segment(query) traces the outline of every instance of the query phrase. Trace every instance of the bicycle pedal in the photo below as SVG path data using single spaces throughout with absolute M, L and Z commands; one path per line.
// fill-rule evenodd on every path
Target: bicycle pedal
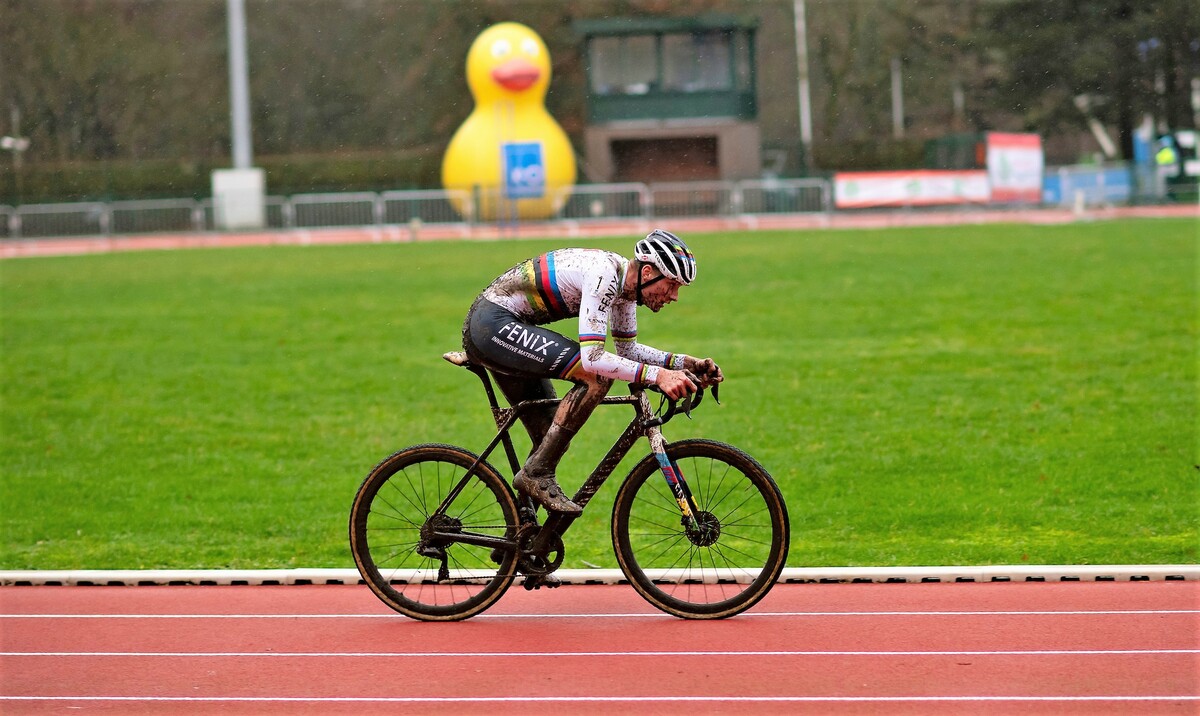
M 525 578 L 523 584 L 524 590 L 531 591 L 544 587 L 552 589 L 561 586 L 561 581 L 552 575 L 532 575 Z

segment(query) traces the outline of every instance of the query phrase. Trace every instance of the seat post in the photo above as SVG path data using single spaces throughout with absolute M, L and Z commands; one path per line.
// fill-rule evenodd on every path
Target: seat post
M 496 413 L 500 408 L 491 380 L 486 369 L 481 366 L 472 363 L 467 366 L 469 370 L 477 376 L 481 381 L 483 385 L 492 411 Z
M 493 418 L 498 428 L 501 428 L 513 409 L 500 407 L 492 382 L 486 368 L 470 361 L 465 352 L 459 351 L 445 353 L 442 358 L 455 365 L 466 368 L 477 376 L 483 385 L 492 412 Z M 502 443 L 514 474 L 520 469 L 520 464 L 510 435 L 506 431 L 501 438 Z
M 498 416 L 497 412 L 500 408 L 490 379 L 485 368 L 471 361 L 464 351 L 453 351 L 442 354 L 443 359 L 450 363 L 467 369 L 476 375 L 482 382 L 491 408 L 494 415 Z

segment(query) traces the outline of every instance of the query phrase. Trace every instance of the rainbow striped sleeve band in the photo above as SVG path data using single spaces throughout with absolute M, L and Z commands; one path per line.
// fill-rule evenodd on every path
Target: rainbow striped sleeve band
M 644 363 L 639 363 L 636 371 L 633 382 L 638 383 L 644 383 L 648 382 L 647 378 L 647 374 L 651 367 Z

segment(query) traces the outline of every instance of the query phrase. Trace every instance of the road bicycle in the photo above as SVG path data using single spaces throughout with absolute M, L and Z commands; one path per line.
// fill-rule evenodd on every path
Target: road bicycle
M 536 503 L 514 491 L 487 458 L 502 445 L 513 475 L 521 468 L 509 431 L 524 412 L 557 405 L 561 399 L 529 400 L 502 409 L 486 370 L 457 351 L 442 357 L 473 372 L 483 383 L 498 432 L 480 455 L 448 444 L 419 444 L 392 454 L 371 470 L 356 493 L 350 516 L 350 545 L 360 574 L 378 598 L 397 612 L 423 621 L 451 621 L 469 618 L 492 606 L 521 575 L 525 589 L 558 585 L 552 574 L 565 560 L 563 536 L 577 517 L 549 511 L 540 523 Z M 787 558 L 790 526 L 785 502 L 774 480 L 755 459 L 734 446 L 701 438 L 667 443 L 661 427 L 681 412 L 691 415 L 704 397 L 703 389 L 680 401 L 664 399 L 655 411 L 643 385 L 631 384 L 629 396 L 605 398 L 600 405 L 632 405 L 635 416 L 571 499 L 584 509 L 641 436 L 648 439 L 652 452 L 634 466 L 621 485 L 613 507 L 610 533 L 619 566 L 630 584 L 646 601 L 669 614 L 688 619 L 716 619 L 737 615 L 762 600 L 777 580 Z

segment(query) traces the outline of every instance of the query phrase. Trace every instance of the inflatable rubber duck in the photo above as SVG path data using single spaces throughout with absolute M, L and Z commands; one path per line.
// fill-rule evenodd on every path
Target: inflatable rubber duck
M 443 187 L 451 191 L 451 202 L 465 219 L 486 221 L 547 218 L 557 212 L 569 196 L 576 179 L 575 153 L 565 132 L 543 105 L 550 78 L 551 66 L 547 48 L 539 35 L 526 26 L 512 21 L 490 26 L 476 38 L 468 53 L 466 65 L 467 82 L 476 104 L 473 111 L 452 137 L 442 161 Z

